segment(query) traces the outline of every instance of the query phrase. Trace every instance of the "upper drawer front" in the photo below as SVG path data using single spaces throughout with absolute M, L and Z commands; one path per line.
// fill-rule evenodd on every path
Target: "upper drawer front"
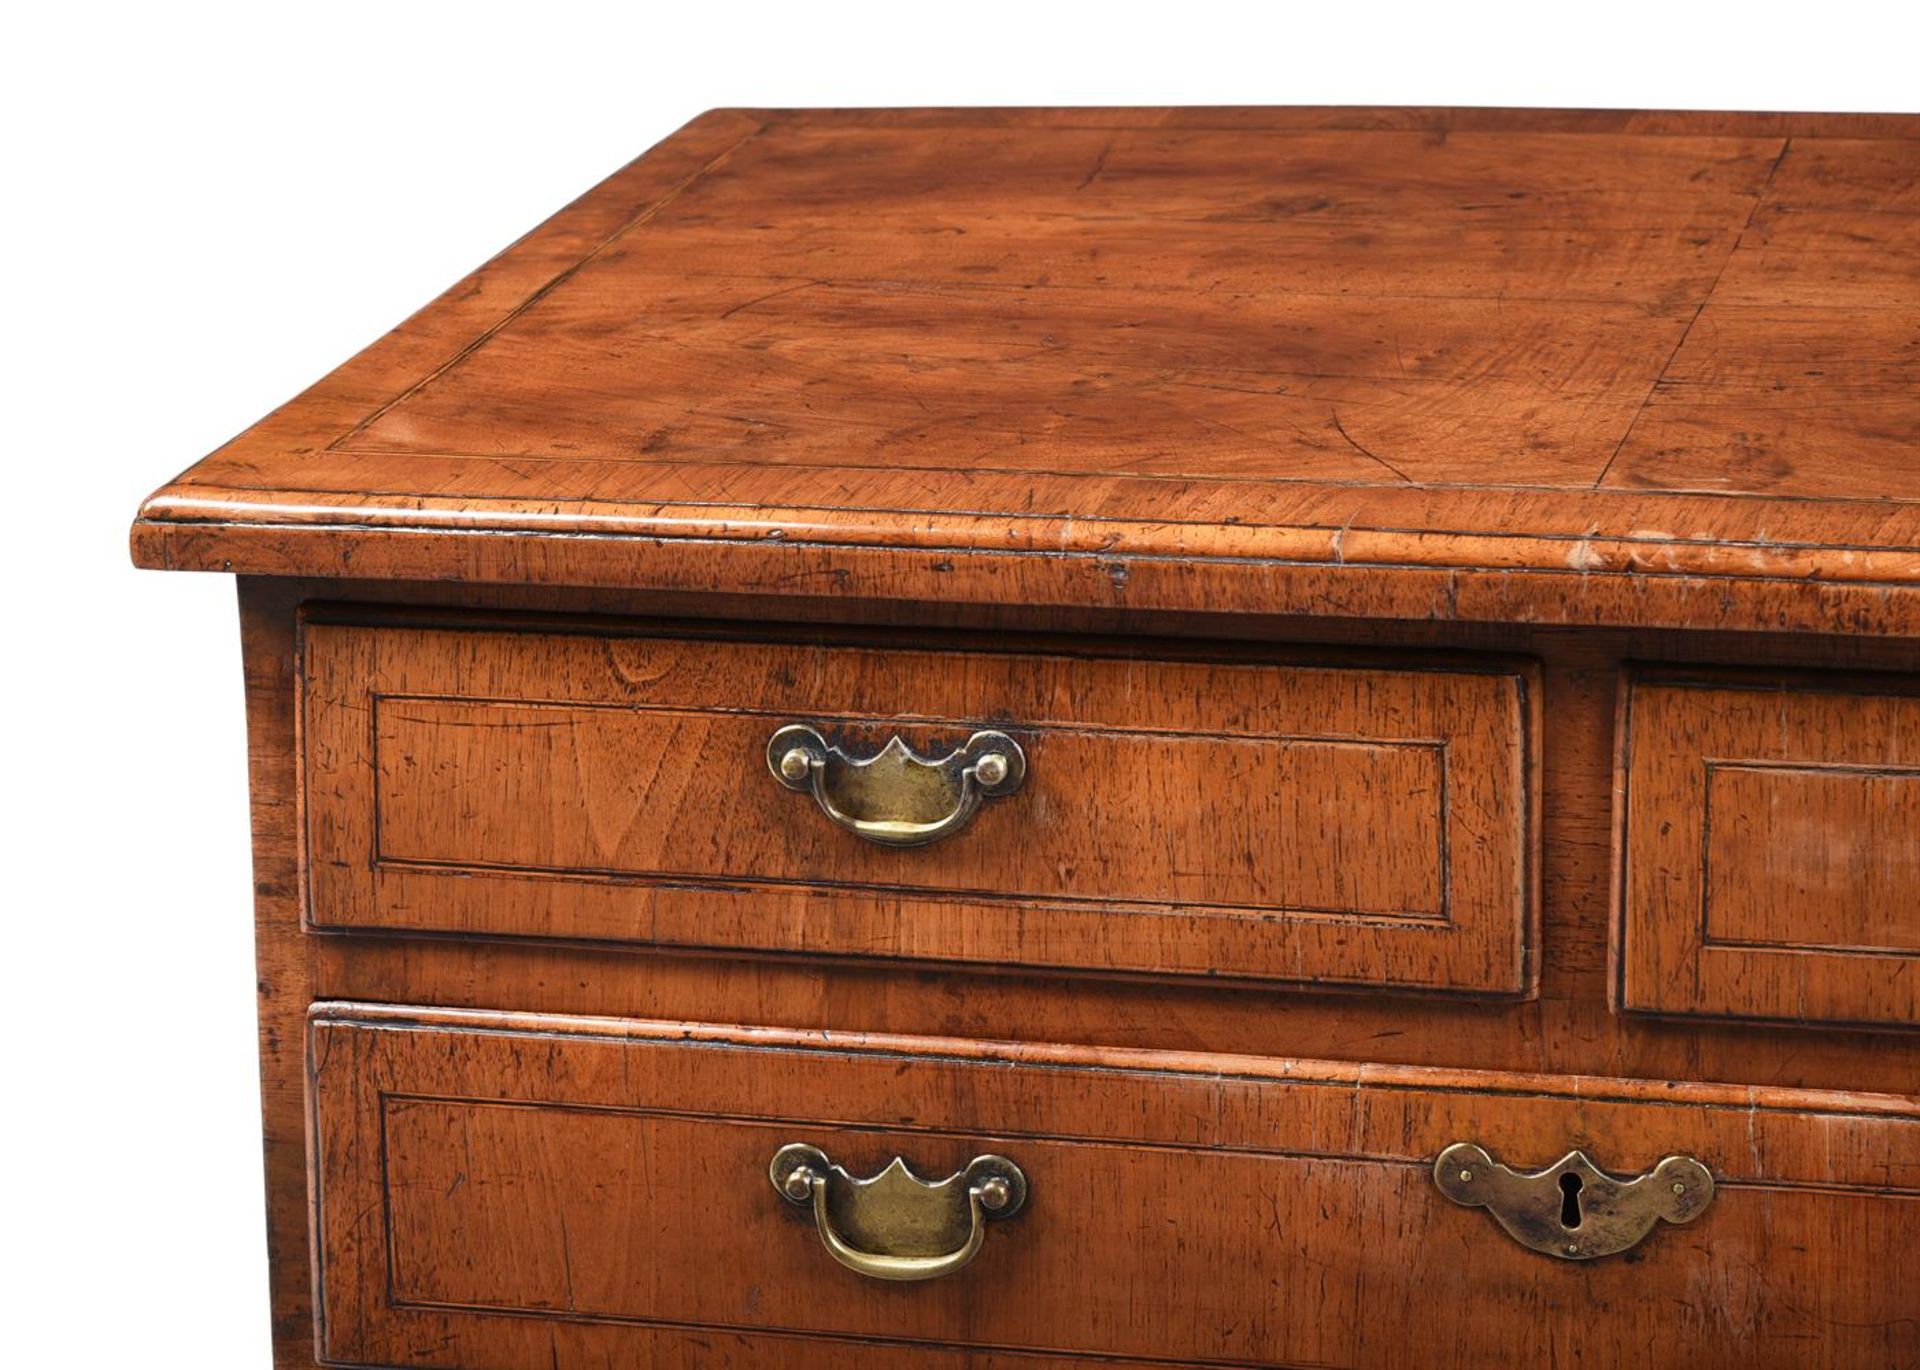
M 1908 1028 L 1920 1026 L 1920 695 L 1887 678 L 1856 677 L 1827 684 L 1745 675 L 1699 677 L 1643 670 L 1628 678 L 1621 716 L 1624 804 L 1619 885 L 1619 998 L 1623 1008 L 1659 1013 Z
M 1503 995 L 1526 993 L 1531 980 L 1534 694 L 1520 669 L 1386 669 L 731 640 L 309 623 L 305 637 L 305 769 L 312 924 L 324 928 L 424 929 L 1164 974 L 1207 974 Z M 985 802 L 963 832 L 910 850 L 875 844 L 837 826 L 768 770 L 768 740 L 789 723 L 808 724 L 858 758 L 879 752 L 896 732 L 920 754 L 938 757 L 982 728 L 1012 735 L 1028 765 L 1019 790 Z
M 1052 1364 L 1074 1354 L 1179 1364 L 1391 1366 L 1888 1366 L 1910 1363 L 1920 1288 L 1888 1253 L 1920 1247 L 1920 1123 L 1910 1102 L 1870 1097 L 1121 1052 L 898 1039 L 818 1041 L 803 1033 L 324 1006 L 311 1038 L 316 1222 L 323 1354 L 349 1364 L 544 1370 L 551 1364 L 913 1367 Z M 1003 1220 L 981 1219 L 982 1245 L 966 1268 L 915 1284 L 862 1279 L 830 1258 L 814 1215 L 769 1184 L 769 1161 L 791 1143 L 815 1147 L 857 1179 L 877 1176 L 898 1156 L 925 1180 L 945 1179 L 982 1154 L 1006 1157 L 1025 1175 L 1025 1204 Z M 1695 1156 L 1716 1181 L 1709 1203 L 1685 1227 L 1659 1222 L 1625 1253 L 1574 1262 L 1522 1247 L 1483 1209 L 1458 1205 L 1435 1185 L 1434 1158 L 1457 1141 L 1530 1171 L 1581 1147 L 1603 1170 L 1636 1176 L 1671 1154 Z M 944 1217 L 954 1225 L 926 1254 L 962 1249 L 972 1225 L 896 1175 L 892 1231 Z M 874 1210 L 831 1193 L 826 1225 L 856 1247 L 893 1255 Z M 1567 1241 L 1605 1218 L 1588 1206 Z

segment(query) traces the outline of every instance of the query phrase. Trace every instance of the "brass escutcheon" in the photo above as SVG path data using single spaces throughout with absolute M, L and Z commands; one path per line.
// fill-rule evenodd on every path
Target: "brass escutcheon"
M 1601 1170 L 1577 1149 L 1541 1171 L 1521 1172 L 1493 1160 L 1485 1149 L 1462 1141 L 1446 1148 L 1435 1161 L 1434 1180 L 1444 1195 L 1464 1206 L 1486 1206 L 1511 1237 L 1533 1250 L 1567 1260 L 1587 1260 L 1619 1253 L 1637 1245 L 1661 1221 L 1682 1225 L 1700 1216 L 1714 1195 L 1714 1181 L 1704 1164 L 1689 1156 L 1671 1155 L 1637 1178 L 1621 1180 Z
M 923 758 L 896 735 L 875 755 L 856 759 L 805 724 L 789 724 L 778 729 L 767 743 L 767 764 L 774 777 L 789 789 L 811 794 L 820 809 L 837 825 L 875 843 L 894 846 L 921 846 L 952 835 L 966 826 L 985 799 L 1012 794 L 1024 782 L 1027 766 L 1024 752 L 1012 737 L 997 731 L 975 732 L 963 746 L 938 759 Z
M 775 1190 L 792 1205 L 810 1207 L 821 1242 L 835 1261 L 864 1276 L 887 1281 L 923 1281 L 956 1272 L 971 1262 L 983 1246 L 986 1221 L 1010 1217 L 1023 1206 L 1027 1192 L 1026 1176 L 1014 1162 L 992 1154 L 975 1157 L 963 1170 L 941 1181 L 920 1180 L 898 1156 L 876 1176 L 860 1180 L 832 1162 L 822 1150 L 802 1142 L 783 1146 L 772 1159 L 768 1173 Z

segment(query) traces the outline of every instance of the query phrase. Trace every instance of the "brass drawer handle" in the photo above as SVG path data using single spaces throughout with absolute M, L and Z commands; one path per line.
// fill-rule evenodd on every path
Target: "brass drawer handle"
M 821 1241 L 836 1262 L 866 1277 L 891 1281 L 921 1281 L 953 1273 L 968 1265 L 981 1249 L 987 1220 L 1009 1217 L 1022 1207 L 1028 1190 L 1025 1175 L 1012 1161 L 993 1155 L 977 1156 L 961 1171 L 937 1183 L 919 1179 L 898 1156 L 878 1176 L 858 1180 L 812 1145 L 796 1143 L 782 1147 L 773 1157 L 768 1173 L 777 1192 L 792 1205 L 810 1206 Z
M 1026 756 L 1015 739 L 996 731 L 975 732 L 962 747 L 937 760 L 919 756 L 896 734 L 880 752 L 865 758 L 854 758 L 807 725 L 791 724 L 778 729 L 769 741 L 766 760 L 774 776 L 789 789 L 810 793 L 822 811 L 836 824 L 868 840 L 890 846 L 920 846 L 951 836 L 966 825 L 985 799 L 1009 795 L 1024 783 Z
M 1661 1221 L 1682 1225 L 1701 1215 L 1714 1195 L 1714 1182 L 1705 1165 L 1690 1156 L 1670 1155 L 1636 1179 L 1620 1180 L 1600 1170 L 1578 1149 L 1542 1170 L 1523 1173 L 1493 1160 L 1485 1149 L 1462 1141 L 1446 1148 L 1435 1161 L 1434 1181 L 1447 1197 L 1464 1206 L 1486 1206 L 1511 1237 L 1533 1250 L 1568 1260 L 1594 1259 L 1624 1251 L 1639 1243 Z

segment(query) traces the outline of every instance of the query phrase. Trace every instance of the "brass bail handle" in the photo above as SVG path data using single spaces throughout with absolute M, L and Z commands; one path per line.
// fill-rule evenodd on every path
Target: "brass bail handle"
M 1627 1251 L 1648 1236 L 1659 1223 L 1690 1223 L 1706 1209 L 1714 1195 L 1713 1176 L 1704 1164 L 1690 1156 L 1671 1155 L 1637 1177 L 1622 1180 L 1601 1170 L 1581 1151 L 1573 1151 L 1539 1171 L 1520 1171 L 1494 1160 L 1484 1148 L 1462 1141 L 1446 1148 L 1435 1161 L 1434 1180 L 1445 1196 L 1466 1207 L 1485 1206 L 1508 1234 L 1529 1249 L 1566 1260 L 1587 1260 Z
M 919 756 L 897 733 L 877 754 L 857 759 L 806 724 L 789 724 L 778 729 L 769 740 L 766 759 L 773 776 L 788 789 L 811 794 L 819 808 L 837 825 L 878 845 L 921 846 L 958 833 L 972 818 L 985 799 L 1009 795 L 1021 787 L 1028 769 L 1025 754 L 1014 738 L 997 731 L 977 731 L 963 745 L 941 758 Z
M 797 1206 L 810 1207 L 821 1243 L 836 1262 L 865 1277 L 898 1282 L 929 1280 L 959 1271 L 979 1255 L 987 1221 L 1011 1216 L 1024 1205 L 1028 1184 L 1021 1168 L 1002 1156 L 976 1156 L 963 1170 L 939 1182 L 922 1181 L 897 1156 L 879 1175 L 858 1180 L 812 1145 L 795 1143 L 782 1147 L 772 1159 L 768 1175 L 780 1197 Z

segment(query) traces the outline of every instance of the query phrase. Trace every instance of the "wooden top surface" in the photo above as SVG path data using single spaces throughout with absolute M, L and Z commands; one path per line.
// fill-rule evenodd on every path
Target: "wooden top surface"
M 133 530 L 141 564 L 235 571 L 1124 606 L 1920 634 L 1920 117 L 1379 110 L 714 111 L 622 170 L 353 360 L 154 495 Z

